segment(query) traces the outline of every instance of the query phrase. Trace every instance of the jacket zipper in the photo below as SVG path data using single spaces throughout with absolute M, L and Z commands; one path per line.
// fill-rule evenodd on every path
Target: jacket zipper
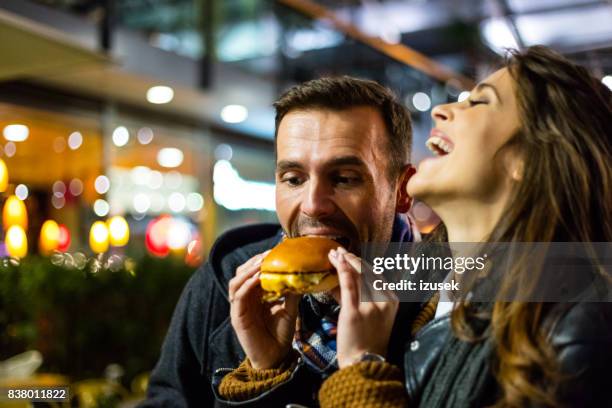
M 234 370 L 234 368 L 219 368 L 214 371 L 214 374 L 216 374 L 223 371 L 229 372 Z

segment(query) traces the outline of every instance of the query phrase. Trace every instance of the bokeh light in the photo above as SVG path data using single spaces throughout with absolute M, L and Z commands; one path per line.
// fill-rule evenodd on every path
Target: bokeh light
M 26 207 L 23 201 L 21 201 L 16 195 L 11 195 L 6 201 L 4 205 L 3 212 L 3 225 L 5 230 L 14 225 L 18 225 L 25 230 L 27 230 L 28 223 L 28 219 Z
M 120 247 L 124 246 L 128 243 L 130 234 L 129 227 L 127 222 L 124 217 L 120 216 L 114 216 L 107 221 L 110 238 L 110 245 L 116 247 Z
M 24 230 L 21 226 L 17 225 L 12 225 L 7 231 L 5 239 L 6 248 L 9 255 L 16 258 L 22 258 L 26 256 L 28 251 L 28 246 L 27 237 Z
M 29 191 L 26 185 L 22 184 L 20 184 L 16 186 L 15 190 L 15 194 L 19 199 L 23 201 L 23 200 L 27 199 L 28 195 L 29 195 Z
M 60 230 L 59 226 L 56 221 L 52 220 L 46 220 L 43 224 L 41 228 L 39 239 L 39 249 L 42 254 L 48 256 L 54 251 L 58 249 L 59 245 L 60 237 Z
M 106 223 L 102 221 L 97 221 L 92 224 L 90 231 L 89 240 L 90 247 L 94 253 L 102 253 L 107 251 L 109 246 L 109 232 Z
M 59 228 L 59 238 L 58 247 L 57 249 L 62 252 L 64 252 L 68 250 L 70 246 L 71 242 L 71 235 L 69 230 L 66 225 L 60 223 Z

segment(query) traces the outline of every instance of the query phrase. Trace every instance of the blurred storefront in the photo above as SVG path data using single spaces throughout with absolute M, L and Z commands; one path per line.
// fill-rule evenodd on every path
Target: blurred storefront
M 187 224 L 193 236 L 172 238 L 184 247 L 197 237 L 201 254 L 205 254 L 216 236 L 226 229 L 248 222 L 274 221 L 273 178 L 273 158 L 269 144 L 254 144 L 206 127 L 185 125 L 127 111 L 123 112 L 108 106 L 98 110 L 46 109 L 22 99 L 19 104 L 0 102 L 0 127 L 3 131 L 5 142 L 1 153 L 10 175 L 9 191 L 14 192 L 26 205 L 30 219 L 28 231 L 30 242 L 35 243 L 42 224 L 48 218 L 66 226 L 70 232 L 71 244 L 66 250 L 91 252 L 88 243 L 89 226 L 95 221 L 118 215 L 126 217 L 131 231 L 130 250 L 143 252 L 146 227 L 154 218 L 167 214 Z M 252 195 L 244 194 L 244 186 L 255 186 Z M 8 91 L 2 99 L 11 99 Z M 21 141 L 20 131 L 25 135 Z

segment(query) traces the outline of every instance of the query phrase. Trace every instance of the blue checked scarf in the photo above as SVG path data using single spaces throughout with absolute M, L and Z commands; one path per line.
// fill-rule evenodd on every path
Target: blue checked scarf
M 327 377 L 338 369 L 336 357 L 336 342 L 337 324 L 340 306 L 336 304 L 325 304 L 318 302 L 312 295 L 306 295 L 301 303 L 296 326 L 296 330 L 293 341 L 293 348 L 301 354 L 308 368 L 314 372 Z M 396 215 L 394 222 L 391 242 L 405 242 L 420 241 L 420 235 L 417 228 L 409 217 L 402 215 Z

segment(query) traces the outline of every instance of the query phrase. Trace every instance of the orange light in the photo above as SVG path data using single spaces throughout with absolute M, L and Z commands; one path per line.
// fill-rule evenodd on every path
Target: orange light
M 10 226 L 16 225 L 20 226 L 24 230 L 26 230 L 28 222 L 26 206 L 25 206 L 24 202 L 14 195 L 11 195 L 7 200 L 4 205 L 3 212 L 3 225 L 5 230 L 8 230 Z
M 105 222 L 101 221 L 97 221 L 92 224 L 90 231 L 89 242 L 91 248 L 94 253 L 102 253 L 107 251 L 109 246 L 109 232 Z
M 202 263 L 203 259 L 203 253 L 202 242 L 199 236 L 197 236 L 188 244 L 185 259 L 186 264 L 192 267 L 196 267 Z
M 0 192 L 4 192 L 7 190 L 9 177 L 8 176 L 8 171 L 7 167 L 5 163 L 1 158 L 0 160 Z
M 41 254 L 46 255 L 50 255 L 53 251 L 57 250 L 59 246 L 60 234 L 60 228 L 56 221 L 52 220 L 46 220 L 43 224 L 41 228 L 40 236 L 39 241 L 39 247 Z
M 27 237 L 24 230 L 21 226 L 17 225 L 13 225 L 7 230 L 6 237 L 6 247 L 7 251 L 10 256 L 18 258 L 22 258 L 26 256 L 28 251 Z

